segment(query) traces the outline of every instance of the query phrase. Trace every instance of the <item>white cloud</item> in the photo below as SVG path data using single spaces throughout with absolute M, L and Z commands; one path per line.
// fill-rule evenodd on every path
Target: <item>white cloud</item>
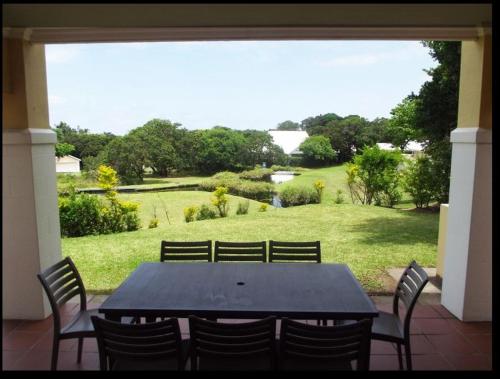
M 46 59 L 47 63 L 56 63 L 54 64 L 62 63 L 66 63 L 73 60 L 79 55 L 80 51 L 79 47 L 72 45 L 46 45 Z

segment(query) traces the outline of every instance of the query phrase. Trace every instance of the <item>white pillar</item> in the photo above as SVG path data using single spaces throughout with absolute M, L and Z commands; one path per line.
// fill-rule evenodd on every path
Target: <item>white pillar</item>
M 36 274 L 61 259 L 60 232 L 57 198 L 54 145 L 56 141 L 56 135 L 51 129 L 4 129 L 2 160 L 3 167 L 2 206 L 3 223 L 2 262 L 3 319 L 42 319 L 50 315 L 50 307 Z
M 491 129 L 479 128 L 457 128 L 451 134 L 451 142 L 453 142 L 447 236 L 441 302 L 450 312 L 463 321 L 491 321 L 492 317 L 492 174 Z

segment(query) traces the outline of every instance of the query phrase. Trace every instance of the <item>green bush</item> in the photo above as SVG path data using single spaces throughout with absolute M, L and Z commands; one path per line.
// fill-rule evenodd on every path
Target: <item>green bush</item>
M 423 156 L 424 157 L 419 157 L 414 161 L 410 161 L 408 164 L 407 169 L 404 175 L 403 184 L 405 191 L 409 193 L 415 206 L 418 208 L 428 207 L 434 196 L 433 189 L 435 180 L 432 168 L 432 163 L 429 157 Z
M 246 214 L 248 213 L 249 205 L 249 200 L 245 200 L 247 201 L 240 202 L 238 203 L 238 207 L 236 213 L 237 215 L 241 215 Z
M 271 175 L 275 172 L 271 169 L 259 168 L 254 168 L 256 169 L 244 171 L 239 174 L 239 178 L 241 179 L 255 181 L 261 181 L 270 182 L 271 180 Z
M 311 187 L 303 186 L 292 186 L 290 185 L 285 187 L 280 191 L 279 196 L 282 206 L 285 207 L 301 205 L 304 205 L 312 203 L 320 203 L 320 197 L 318 193 L 315 188 Z
M 157 218 L 154 218 L 150 220 L 149 223 L 148 227 L 149 229 L 156 228 L 158 227 L 159 221 Z
M 184 210 L 184 214 L 185 222 L 188 223 L 194 221 L 195 217 L 196 212 L 197 214 L 198 208 L 199 207 L 193 206 L 189 206 L 191 207 L 186 207 Z
M 212 200 L 212 204 L 217 208 L 220 217 L 225 217 L 228 215 L 229 209 L 229 205 L 228 203 L 229 201 L 226 195 L 228 193 L 228 189 L 225 187 L 217 187 L 213 194 Z
M 266 182 L 256 182 L 248 180 L 243 180 L 239 178 L 238 174 L 227 172 L 222 172 L 215 175 L 211 178 L 200 183 L 199 189 L 206 191 L 213 192 L 219 187 L 223 187 L 227 188 L 230 194 L 260 201 L 267 201 L 272 198 L 272 194 L 274 190 L 274 185 Z
M 287 171 L 298 172 L 305 171 L 305 169 L 301 167 L 295 166 L 289 166 L 277 165 L 273 165 L 272 167 L 271 165 L 271 170 L 273 170 L 273 172 L 280 171 Z
M 268 204 L 266 203 L 261 203 L 258 210 L 260 212 L 266 212 L 268 208 Z
M 345 200 L 343 195 L 343 191 L 339 189 L 336 191 L 336 195 L 334 199 L 334 203 L 336 204 L 340 204 L 344 203 Z
M 211 206 L 206 204 L 202 204 L 198 210 L 196 216 L 196 220 L 198 220 L 215 219 L 217 216 L 216 212 Z
M 67 237 L 75 237 L 89 235 L 95 235 L 100 234 L 102 221 L 101 209 L 102 205 L 97 195 L 81 194 L 77 194 L 73 192 L 67 197 L 59 197 L 59 211 L 61 234 Z
M 401 194 L 399 187 L 401 175 L 399 171 L 400 164 L 404 161 L 400 150 L 392 151 L 382 150 L 376 146 L 364 148 L 362 153 L 355 156 L 352 162 L 348 164 L 346 169 L 347 181 L 353 203 L 357 200 L 364 204 L 386 205 L 392 207 L 401 199 Z

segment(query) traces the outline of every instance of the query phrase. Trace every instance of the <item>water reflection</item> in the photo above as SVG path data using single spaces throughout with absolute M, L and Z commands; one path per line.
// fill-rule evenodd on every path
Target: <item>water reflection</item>
M 271 176 L 271 181 L 274 183 L 279 184 L 288 181 L 292 180 L 294 178 L 294 174 L 293 172 L 285 171 L 277 171 L 272 175 Z

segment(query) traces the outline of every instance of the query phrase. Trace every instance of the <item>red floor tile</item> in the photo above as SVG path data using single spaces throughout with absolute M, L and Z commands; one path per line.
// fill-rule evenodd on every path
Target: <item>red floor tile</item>
M 18 326 L 21 322 L 20 320 L 3 320 L 2 327 L 3 332 L 2 333 L 4 337 Z
M 436 311 L 431 305 L 423 305 L 417 304 L 414 309 L 412 315 L 413 318 L 441 318 L 441 314 Z
M 426 335 L 414 335 L 410 337 L 410 346 L 412 355 L 421 355 L 432 354 L 436 352 L 436 349 L 431 343 L 428 339 Z
M 3 338 L 3 350 L 22 350 L 26 351 L 33 347 L 42 337 L 44 333 L 38 332 L 33 332 L 19 331 L 15 330 L 10 332 L 7 336 Z
M 422 333 L 429 335 L 430 334 L 450 334 L 455 332 L 455 330 L 450 324 L 447 320 L 438 318 L 431 319 L 423 318 L 418 319 L 412 319 L 412 324 L 422 331 Z
M 47 351 L 51 352 L 53 345 L 53 334 L 50 330 L 49 332 L 45 333 L 41 339 L 33 346 L 33 350 L 38 352 L 43 351 Z M 76 349 L 77 339 L 64 339 L 60 341 L 59 347 L 59 351 L 72 351 Z
M 412 360 L 413 370 L 453 370 L 453 366 L 446 360 L 438 354 L 434 354 L 432 355 L 416 355 L 412 356 Z
M 14 369 L 16 363 L 26 352 L 25 350 L 13 351 L 3 350 L 2 359 L 2 369 L 5 370 L 10 370 Z
M 382 341 L 374 340 L 373 340 L 371 344 L 371 354 L 374 355 L 390 355 L 397 354 L 397 352 L 395 346 L 391 343 Z
M 399 370 L 399 367 L 397 355 L 371 355 L 370 360 L 370 370 Z
M 431 305 L 442 318 L 451 319 L 455 319 L 456 317 L 443 306 L 439 304 L 437 305 Z
M 455 355 L 457 354 L 444 354 L 444 358 L 451 363 L 455 370 L 492 370 L 492 362 L 491 355 L 479 354 Z
M 431 343 L 436 349 L 436 351 L 440 352 L 444 354 L 472 354 L 479 353 L 479 350 L 463 337 L 457 334 L 449 334 L 447 335 L 427 335 L 427 337 Z
M 492 352 L 492 335 L 490 334 L 469 334 L 465 335 L 465 337 L 466 341 L 467 340 L 476 348 L 482 353 L 491 354 Z
M 43 320 L 38 320 L 34 321 L 30 320 L 22 321 L 16 328 L 16 330 L 21 331 L 45 332 L 46 332 L 53 327 L 54 323 L 52 315 Z
M 492 334 L 492 322 L 463 322 L 457 319 L 449 319 L 447 322 L 463 334 Z

